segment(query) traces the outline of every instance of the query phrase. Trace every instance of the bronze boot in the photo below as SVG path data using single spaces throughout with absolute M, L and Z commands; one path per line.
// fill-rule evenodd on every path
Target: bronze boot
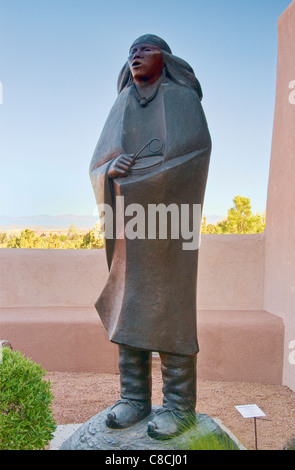
M 182 433 L 196 423 L 196 414 L 195 410 L 196 404 L 196 356 L 185 356 L 166 354 L 160 354 L 162 363 L 163 391 L 164 396 L 162 408 L 156 410 L 156 414 L 153 420 L 148 423 L 148 435 L 153 438 L 158 439 L 169 439 Z
M 119 363 L 121 390 L 121 399 L 116 402 L 111 409 L 111 411 L 107 414 L 106 425 L 111 428 L 119 429 L 128 427 L 144 419 L 151 411 L 151 356 L 150 352 L 142 351 L 122 346 L 119 346 Z

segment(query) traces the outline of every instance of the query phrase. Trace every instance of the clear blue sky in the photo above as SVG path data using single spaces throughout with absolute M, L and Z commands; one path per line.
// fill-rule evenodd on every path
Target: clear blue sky
M 57 215 L 71 213 L 79 215 L 91 215 L 96 205 L 88 174 L 90 159 L 109 111 L 116 97 L 117 76 L 127 57 L 130 45 L 135 38 L 146 33 L 153 33 L 161 36 L 168 42 L 174 54 L 189 62 L 201 82 L 204 94 L 203 104 L 213 141 L 213 148 L 204 208 L 204 215 L 226 215 L 234 196 L 238 194 L 251 198 L 253 211 L 265 211 L 270 157 L 276 81 L 277 41 L 277 20 L 292 0 L 151 0 L 144 2 L 131 0 L 0 0 L 0 80 L 3 85 L 3 103 L 0 107 L 0 214 L 19 216 L 42 214 Z

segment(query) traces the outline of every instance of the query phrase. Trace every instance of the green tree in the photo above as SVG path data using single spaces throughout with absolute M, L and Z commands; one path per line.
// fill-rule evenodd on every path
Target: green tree
M 93 228 L 93 232 L 94 236 L 97 240 L 104 240 L 104 234 L 103 234 L 100 222 L 96 222 L 96 223 Z
M 20 234 L 12 234 L 6 237 L 4 235 L 6 234 L 0 234 L 0 247 L 15 248 L 33 248 L 56 249 L 87 249 L 104 248 L 104 238 L 99 224 L 96 224 L 93 229 L 89 231 L 85 236 L 79 234 L 74 224 L 72 224 L 69 228 L 67 235 L 60 235 L 50 233 L 49 236 L 37 236 L 33 230 L 27 229 L 23 230 Z
M 80 248 L 85 249 L 94 249 L 101 248 L 104 246 L 104 242 L 102 238 L 98 238 L 93 230 L 90 231 L 84 235 L 83 240 L 81 244 Z
M 19 237 L 15 237 L 10 240 L 7 245 L 7 247 L 16 248 L 28 248 L 35 247 L 36 241 L 36 237 L 34 231 L 33 231 L 29 229 L 24 229 L 21 233 Z
M 76 227 L 74 223 L 72 223 L 69 228 L 68 232 L 67 237 L 72 240 L 77 240 L 79 237 L 79 235 L 77 231 Z
M 263 231 L 265 226 L 265 216 L 261 216 L 260 214 L 252 214 L 251 203 L 249 198 L 243 197 L 238 195 L 233 199 L 234 207 L 229 209 L 227 218 L 216 225 L 221 228 L 221 233 L 234 233 L 239 234 L 254 233 L 258 233 Z
M 49 237 L 44 240 L 46 240 L 47 248 L 50 249 L 57 249 L 62 247 L 62 243 L 59 236 L 56 234 L 52 234 L 50 231 Z
M 0 232 L 0 247 L 1 245 L 5 246 L 7 244 L 8 240 L 8 238 L 6 232 L 2 232 L 1 234 Z
M 265 214 L 253 214 L 252 212 L 250 199 L 239 195 L 237 195 L 233 200 L 235 206 L 228 210 L 228 217 L 215 225 L 211 224 L 207 225 L 205 216 L 202 222 L 201 233 L 224 234 L 235 234 L 258 233 L 263 232 L 265 227 Z

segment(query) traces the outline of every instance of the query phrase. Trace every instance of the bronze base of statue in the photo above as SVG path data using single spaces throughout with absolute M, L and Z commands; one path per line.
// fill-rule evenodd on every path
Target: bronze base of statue
M 110 407 L 95 415 L 77 429 L 61 446 L 58 450 L 107 450 L 111 451 L 134 450 L 144 450 L 148 451 L 167 450 L 188 450 L 199 441 L 203 443 L 213 435 L 223 442 L 227 442 L 231 449 L 239 449 L 239 443 L 235 441 L 221 428 L 217 422 L 207 415 L 197 413 L 195 416 L 195 423 L 176 436 L 168 438 L 151 438 L 147 432 L 149 423 L 160 416 L 156 412 L 161 407 L 153 407 L 150 414 L 139 422 L 124 429 L 112 429 L 106 425 L 107 416 L 111 411 Z

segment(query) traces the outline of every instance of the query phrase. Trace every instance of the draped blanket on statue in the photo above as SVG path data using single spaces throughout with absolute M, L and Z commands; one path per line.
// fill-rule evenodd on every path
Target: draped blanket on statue
M 132 86 L 121 91 L 109 115 L 94 153 L 90 168 L 90 174 L 97 204 L 109 204 L 113 209 L 115 222 L 116 216 L 116 197 L 121 196 L 125 209 L 132 204 L 140 204 L 145 214 L 145 238 L 128 238 L 106 238 L 106 252 L 110 271 L 108 280 L 95 305 L 112 342 L 143 350 L 158 351 L 175 354 L 194 355 L 198 350 L 196 323 L 196 291 L 198 256 L 198 249 L 184 249 L 185 240 L 180 232 L 178 239 L 171 236 L 171 221 L 168 216 L 167 238 L 148 239 L 148 216 L 150 205 L 164 204 L 166 208 L 171 204 L 177 204 L 180 216 L 183 205 L 189 207 L 190 229 L 194 222 L 192 206 L 203 204 L 211 147 L 211 141 L 204 113 L 197 94 L 191 89 L 168 80 L 161 84 L 155 97 L 146 107 L 140 106 Z M 154 138 L 161 142 L 160 148 L 145 147 L 127 177 L 109 180 L 108 169 L 112 161 L 121 154 L 135 154 Z M 132 218 L 131 212 L 123 218 L 125 226 Z

